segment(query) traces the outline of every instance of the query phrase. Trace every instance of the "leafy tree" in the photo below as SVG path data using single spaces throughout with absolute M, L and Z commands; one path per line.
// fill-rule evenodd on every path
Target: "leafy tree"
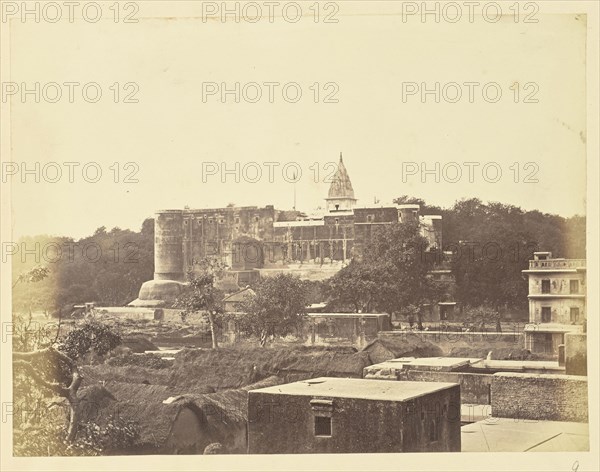
M 377 266 L 383 271 L 379 309 L 388 313 L 394 313 L 399 311 L 401 307 L 411 305 L 421 306 L 435 296 L 432 291 L 435 287 L 428 277 L 429 271 L 433 268 L 434 258 L 429 256 L 427 240 L 420 234 L 418 224 L 414 223 L 398 223 L 381 228 L 374 236 L 366 252 L 365 261 L 369 264 Z
M 446 289 L 444 285 L 433 280 L 429 274 L 439 257 L 429 249 L 427 241 L 420 233 L 417 222 L 392 224 L 379 229 L 374 235 L 360 261 L 354 260 L 330 279 L 327 284 L 330 299 L 343 309 L 346 304 L 352 306 L 356 312 L 377 310 L 389 313 L 403 313 L 406 317 L 418 322 L 419 327 L 422 328 L 422 312 L 424 304 L 437 302 L 441 299 Z
M 342 307 L 346 304 L 352 305 L 355 311 L 370 311 L 374 309 L 390 313 L 400 312 L 401 308 L 413 304 L 422 304 L 430 297 L 427 292 L 430 286 L 427 275 L 432 265 L 432 258 L 426 258 L 427 242 L 420 234 L 417 224 L 400 223 L 381 228 L 374 235 L 361 261 L 354 260 L 328 281 L 329 297 Z
M 243 306 L 244 313 L 236 318 L 239 327 L 246 332 L 257 335 L 261 347 L 265 346 L 268 336 L 278 335 L 283 336 L 292 332 L 296 329 L 306 313 L 306 307 L 308 300 L 307 285 L 296 276 L 288 274 L 279 274 L 263 279 L 256 287 L 256 296 L 246 301 Z
M 193 313 L 203 313 L 208 321 L 210 329 L 213 349 L 218 349 L 217 326 L 221 316 L 224 312 L 223 301 L 224 293 L 215 286 L 217 280 L 224 270 L 224 266 L 214 259 L 206 258 L 196 262 L 195 265 L 200 267 L 201 272 L 198 274 L 192 270 L 187 273 L 188 277 L 189 285 L 179 297 L 174 301 L 174 307 L 181 309 L 182 319 Z

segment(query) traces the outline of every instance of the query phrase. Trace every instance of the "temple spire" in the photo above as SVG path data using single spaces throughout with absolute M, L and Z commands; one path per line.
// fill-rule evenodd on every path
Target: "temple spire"
M 336 211 L 349 210 L 353 208 L 356 201 L 351 182 L 344 164 L 342 152 L 340 152 L 340 160 L 336 171 L 333 176 L 326 201 L 327 201 L 327 207 L 329 211 Z

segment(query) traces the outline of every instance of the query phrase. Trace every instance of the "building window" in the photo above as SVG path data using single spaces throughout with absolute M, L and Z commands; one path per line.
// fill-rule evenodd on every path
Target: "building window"
M 258 222 L 259 221 L 259 217 L 257 216 L 255 216 L 254 219 L 255 222 Z
M 542 284 L 541 288 L 542 290 L 542 294 L 549 294 L 550 292 L 550 280 L 548 279 L 544 279 L 543 281 L 542 279 Z
M 324 436 L 331 437 L 332 428 L 331 427 L 331 417 L 315 416 L 315 436 Z
M 374 215 L 367 215 L 367 222 L 373 222 L 374 220 Z
M 338 204 L 335 205 L 335 210 L 339 210 L 340 205 Z
M 235 218 L 235 223 L 238 224 L 240 223 L 240 218 L 238 217 Z
M 436 421 L 432 419 L 429 424 L 429 438 L 430 442 L 434 442 L 438 440 L 439 438 L 439 432 L 437 426 Z
M 211 224 L 213 223 L 213 219 L 211 217 L 209 220 L 210 225 Z
M 545 323 L 550 323 L 551 321 L 551 307 L 543 307 L 541 308 L 542 322 Z
M 575 294 L 579 293 L 579 280 L 570 280 L 570 292 L 571 294 Z
M 224 224 L 225 222 L 225 220 L 224 219 L 220 219 L 219 222 L 219 224 Z
M 338 225 L 339 224 L 339 220 L 337 217 L 335 220 L 335 224 Z
M 570 310 L 570 319 L 571 323 L 577 323 L 579 320 L 579 315 L 580 311 L 578 307 L 571 307 Z

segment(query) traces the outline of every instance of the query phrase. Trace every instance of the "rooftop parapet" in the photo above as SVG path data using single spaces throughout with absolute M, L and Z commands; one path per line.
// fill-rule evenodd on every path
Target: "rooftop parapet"
M 529 260 L 529 270 L 545 270 L 568 269 L 586 269 L 586 259 L 547 259 L 545 260 Z

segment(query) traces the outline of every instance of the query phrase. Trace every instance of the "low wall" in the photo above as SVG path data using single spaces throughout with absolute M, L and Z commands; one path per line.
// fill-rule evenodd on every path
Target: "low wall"
M 206 315 L 202 313 L 190 313 L 185 318 L 185 322 L 191 325 L 198 326 L 198 329 L 209 329 L 209 327 Z M 168 323 L 182 323 L 181 313 L 182 309 L 170 309 L 165 308 L 161 309 L 162 314 L 161 321 Z
M 131 307 L 96 307 L 95 312 L 101 316 L 104 315 L 118 316 L 122 318 L 136 320 L 152 320 L 157 319 L 157 311 L 153 308 Z
M 406 340 L 407 342 L 416 338 L 424 341 L 428 341 L 438 345 L 448 356 L 453 349 L 458 349 L 470 347 L 477 349 L 487 349 L 483 356 L 487 355 L 487 350 L 509 349 L 516 353 L 522 351 L 525 344 L 525 339 L 522 331 L 514 331 L 510 333 L 497 333 L 493 331 L 483 332 L 437 331 L 431 329 L 427 331 L 380 331 L 378 335 L 380 339 L 389 339 L 395 342 Z M 456 357 L 478 357 L 482 354 L 481 352 L 468 354 L 463 352 L 459 354 L 451 354 Z
M 401 380 L 435 382 L 447 382 L 460 384 L 461 404 L 490 404 L 490 392 L 493 374 L 479 374 L 456 372 L 425 371 L 413 370 L 408 370 L 406 373 L 406 378 L 402 377 Z
M 417 336 L 423 340 L 438 343 L 447 343 L 451 345 L 453 343 L 466 342 L 470 343 L 477 342 L 487 342 L 492 348 L 496 344 L 504 346 L 508 345 L 514 345 L 516 349 L 524 347 L 524 332 L 498 333 L 494 331 L 484 332 L 474 332 L 436 331 L 430 330 L 426 331 L 410 330 L 402 331 L 398 330 L 396 331 L 380 331 L 378 337 L 383 339 L 386 338 L 399 339 Z
M 492 411 L 494 416 L 521 419 L 586 422 L 588 421 L 588 409 L 587 378 L 581 376 L 563 375 L 508 373 L 497 373 L 492 376 L 491 399 Z

